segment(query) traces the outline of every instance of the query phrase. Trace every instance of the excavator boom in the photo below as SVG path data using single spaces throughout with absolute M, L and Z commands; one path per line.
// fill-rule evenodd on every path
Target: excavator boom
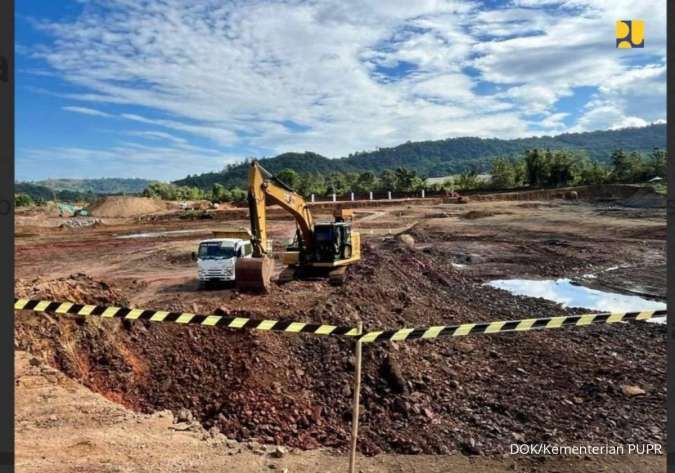
M 311 213 L 303 197 L 295 192 L 289 187 L 264 169 L 255 159 L 251 164 L 249 172 L 249 183 L 248 200 L 254 248 L 254 256 L 260 257 L 267 253 L 267 240 L 268 236 L 266 220 L 266 201 L 278 205 L 291 214 L 295 219 L 304 244 L 307 248 L 311 247 L 313 239 L 313 221 Z
M 272 260 L 267 256 L 269 252 L 266 207 L 267 203 L 278 205 L 294 217 L 297 227 L 297 245 L 288 248 L 283 261 L 291 266 L 329 270 L 340 277 L 336 278 L 331 274 L 331 281 L 341 279 L 346 266 L 360 259 L 360 234 L 351 232 L 351 223 L 346 221 L 351 219 L 351 211 L 341 210 L 335 214 L 335 222 L 315 224 L 311 213 L 305 199 L 280 180 L 264 169 L 255 159 L 250 165 L 248 199 L 251 227 L 251 239 L 253 246 L 253 258 L 238 258 L 235 268 L 235 278 L 238 288 L 246 290 L 269 291 L 272 268 Z

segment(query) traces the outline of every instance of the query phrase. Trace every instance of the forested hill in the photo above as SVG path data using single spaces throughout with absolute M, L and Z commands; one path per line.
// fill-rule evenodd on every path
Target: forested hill
M 434 141 L 410 142 L 391 148 L 381 148 L 375 151 L 356 153 L 344 158 L 330 159 L 312 152 L 298 153 L 285 153 L 272 158 L 261 159 L 262 165 L 274 174 L 286 168 L 294 170 L 301 174 L 313 173 L 350 172 L 372 171 L 378 173 L 386 169 L 404 167 L 424 176 L 433 177 L 460 173 L 473 168 L 479 171 L 488 170 L 491 159 L 497 156 L 515 156 L 531 148 L 584 150 L 592 160 L 607 162 L 612 152 L 617 149 L 648 152 L 655 147 L 666 148 L 666 124 L 657 124 L 644 127 L 568 134 L 507 140 L 466 137 Z M 248 167 L 245 162 L 237 165 L 229 166 L 222 171 L 192 176 L 174 182 L 179 185 L 195 186 L 205 189 L 210 188 L 215 183 L 221 183 L 227 188 L 235 186 L 245 186 Z
M 151 181 L 149 180 L 137 178 L 99 178 L 95 179 L 50 179 L 34 182 L 35 185 L 46 187 L 55 191 L 67 191 L 87 193 L 103 194 L 139 193 L 144 190 Z

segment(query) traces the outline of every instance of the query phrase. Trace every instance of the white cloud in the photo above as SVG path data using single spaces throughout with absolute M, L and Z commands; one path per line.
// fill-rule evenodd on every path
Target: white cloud
M 136 136 L 148 139 L 155 140 L 162 140 L 169 141 L 175 143 L 182 144 L 186 144 L 187 140 L 183 138 L 176 137 L 168 133 L 156 131 L 130 131 L 126 133 L 132 136 Z
M 134 111 L 118 115 L 139 125 L 163 128 L 164 132 L 140 130 L 134 137 L 163 139 L 175 145 L 188 145 L 170 138 L 169 130 L 185 136 L 205 138 L 230 156 L 233 150 L 273 153 L 294 150 L 311 150 L 333 157 L 408 141 L 467 135 L 509 137 L 526 136 L 542 129 L 563 132 L 570 112 L 556 109 L 558 101 L 582 85 L 598 89 L 574 129 L 665 119 L 665 1 L 647 2 L 571 0 L 537 2 L 518 0 L 509 8 L 488 9 L 481 2 L 440 0 L 372 2 L 352 0 L 320 0 L 309 2 L 258 0 L 242 2 L 163 0 L 139 3 L 126 0 L 88 0 L 77 20 L 39 23 L 54 41 L 33 53 L 59 75 L 82 90 L 67 96 L 82 102 L 134 106 Z M 614 20 L 634 17 L 646 20 L 646 49 L 631 51 L 614 49 Z M 95 114 L 92 107 L 66 107 L 71 112 Z M 490 92 L 478 92 L 484 83 L 493 86 Z M 539 114 L 544 118 L 533 123 L 531 115 Z M 542 8 L 555 3 L 556 9 Z
M 617 129 L 629 127 L 638 127 L 648 125 L 650 122 L 638 116 L 630 115 L 626 114 L 625 109 L 620 102 L 614 102 L 608 101 L 596 100 L 589 103 L 587 108 L 571 131 L 587 131 L 607 129 Z
M 230 148 L 245 147 L 279 152 L 294 149 L 311 149 L 333 157 L 357 150 L 397 144 L 407 140 L 438 139 L 462 133 L 507 136 L 514 130 L 526 131 L 522 123 L 496 124 L 490 114 L 510 108 L 508 103 L 475 94 L 475 79 L 460 72 L 476 41 L 461 28 L 476 8 L 471 3 L 438 1 L 369 4 L 328 1 L 303 4 L 258 1 L 243 3 L 204 2 L 195 5 L 175 0 L 166 0 L 140 7 L 124 2 L 93 2 L 76 22 L 43 24 L 43 28 L 57 38 L 53 47 L 42 49 L 39 54 L 68 80 L 85 88 L 84 93 L 69 97 L 88 101 L 143 106 L 168 115 L 170 119 L 149 119 L 136 113 L 122 115 L 127 119 L 172 129 L 211 139 L 216 144 Z M 376 68 L 403 62 L 413 65 L 414 71 L 392 82 L 382 82 Z M 443 87 L 443 91 L 433 90 L 434 84 Z
M 17 169 L 17 180 L 28 180 L 64 177 L 78 178 L 107 177 L 141 177 L 170 180 L 182 178 L 188 175 L 222 168 L 223 163 L 237 161 L 238 157 L 228 155 L 212 149 L 187 146 L 181 144 L 162 146 L 146 146 L 136 143 L 122 143 L 111 148 L 103 149 L 80 147 L 54 147 L 19 149 L 22 158 Z M 48 162 L 56 166 L 44 166 Z M 53 169 L 61 169 L 56 174 Z
M 236 139 L 235 133 L 226 129 L 222 129 L 215 126 L 197 125 L 187 124 L 176 120 L 156 119 L 152 119 L 135 114 L 123 113 L 120 116 L 129 120 L 154 125 L 161 126 L 206 137 L 211 139 L 215 142 L 224 145 L 232 144 Z
M 65 106 L 61 108 L 64 109 L 63 110 L 81 114 L 93 116 L 104 117 L 110 117 L 113 115 L 94 109 L 85 107 L 75 106 Z
M 499 95 L 503 97 L 508 98 L 516 102 L 521 110 L 526 114 L 531 114 L 544 113 L 550 110 L 561 97 L 568 96 L 572 93 L 569 88 L 565 87 L 555 88 L 549 87 L 539 84 L 527 84 L 525 85 L 512 87 Z
M 597 92 L 570 131 L 579 131 L 645 124 L 665 118 L 666 79 L 665 74 L 665 2 L 606 2 L 591 0 L 568 0 L 558 2 L 555 11 L 528 7 L 523 15 L 534 18 L 529 24 L 540 25 L 540 33 L 484 43 L 476 47 L 480 54 L 473 62 L 485 79 L 506 85 L 508 89 L 500 95 L 513 99 L 525 113 L 553 113 L 560 98 L 570 96 L 574 88 L 583 86 L 597 88 Z M 646 36 L 645 49 L 619 50 L 614 47 L 614 26 L 616 19 L 645 19 Z M 479 15 L 497 25 L 510 24 L 516 32 L 518 23 L 514 10 L 498 10 Z M 519 5 L 534 7 L 540 6 L 537 2 L 519 1 Z
M 538 120 L 531 123 L 532 126 L 540 129 L 548 134 L 562 133 L 568 130 L 563 120 L 569 116 L 569 114 L 564 112 L 558 112 L 556 113 L 544 113 L 544 116 Z

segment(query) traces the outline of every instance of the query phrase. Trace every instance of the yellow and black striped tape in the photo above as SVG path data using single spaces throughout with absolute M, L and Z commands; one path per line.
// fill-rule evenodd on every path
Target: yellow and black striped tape
M 98 316 L 104 318 L 114 318 L 128 320 L 146 320 L 154 322 L 172 322 L 180 324 L 214 326 L 236 329 L 248 329 L 320 335 L 336 335 L 354 337 L 359 335 L 358 329 L 349 327 L 288 321 L 258 320 L 247 318 L 218 315 L 207 315 L 182 312 L 173 312 L 158 310 L 134 309 L 122 307 L 78 304 L 67 302 L 58 302 L 45 300 L 15 299 L 14 310 L 27 310 L 37 312 L 46 312 L 64 315 L 68 314 L 80 316 Z
M 451 337 L 508 332 L 517 332 L 546 329 L 554 329 L 569 326 L 584 326 L 592 324 L 638 321 L 643 321 L 655 317 L 661 317 L 667 314 L 666 310 L 617 313 L 604 313 L 575 315 L 493 322 L 489 323 L 470 323 L 457 325 L 437 326 L 368 332 L 359 338 L 362 343 L 424 339 L 433 339 L 439 337 Z
M 667 310 L 573 315 L 480 323 L 472 323 L 391 330 L 371 331 L 359 336 L 358 328 L 288 321 L 262 320 L 211 314 L 210 315 L 108 306 L 78 304 L 45 300 L 15 299 L 14 309 L 82 316 L 95 316 L 128 320 L 148 320 L 154 322 L 170 322 L 193 325 L 214 326 L 237 329 L 246 329 L 354 337 L 363 343 L 428 339 L 509 332 L 519 332 L 546 329 L 554 329 L 569 326 L 584 326 L 592 324 L 642 321 L 667 315 Z

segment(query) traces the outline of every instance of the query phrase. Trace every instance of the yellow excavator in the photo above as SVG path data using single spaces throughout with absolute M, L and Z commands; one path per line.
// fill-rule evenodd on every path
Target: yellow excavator
M 273 264 L 270 256 L 271 250 L 268 246 L 268 237 L 266 213 L 266 203 L 278 205 L 293 216 L 297 227 L 294 241 L 285 251 L 281 260 L 290 268 L 287 272 L 293 273 L 299 270 L 303 274 L 328 276 L 331 284 L 339 285 L 343 283 L 347 266 L 360 260 L 360 236 L 358 232 L 353 232 L 351 226 L 352 211 L 345 209 L 335 209 L 333 222 L 315 222 L 304 198 L 280 180 L 264 169 L 255 159 L 250 165 L 248 183 L 248 200 L 251 228 L 251 240 L 253 248 L 253 258 L 241 258 L 237 260 L 235 268 L 235 279 L 237 287 L 244 290 L 269 291 Z

